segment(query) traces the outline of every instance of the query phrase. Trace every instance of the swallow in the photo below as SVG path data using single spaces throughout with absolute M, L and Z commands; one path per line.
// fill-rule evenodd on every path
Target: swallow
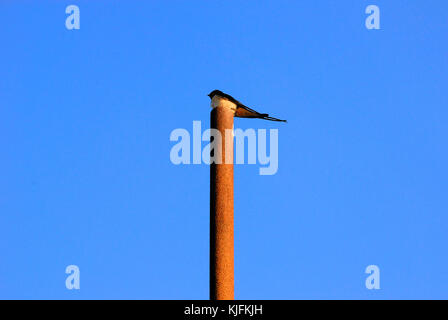
M 231 96 L 219 90 L 214 90 L 208 95 L 212 100 L 216 97 L 230 101 L 236 105 L 235 117 L 246 118 L 257 118 L 272 121 L 287 122 L 286 120 L 282 120 L 275 118 L 269 116 L 269 114 L 260 113 L 244 105 L 240 102 Z

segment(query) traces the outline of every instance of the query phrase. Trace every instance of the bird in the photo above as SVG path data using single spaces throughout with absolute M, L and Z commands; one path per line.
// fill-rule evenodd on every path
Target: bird
M 260 113 L 246 106 L 231 96 L 219 90 L 214 90 L 208 95 L 212 101 L 216 97 L 230 101 L 236 105 L 235 117 L 246 118 L 257 118 L 271 121 L 286 122 L 288 121 L 283 120 L 272 117 L 265 113 Z

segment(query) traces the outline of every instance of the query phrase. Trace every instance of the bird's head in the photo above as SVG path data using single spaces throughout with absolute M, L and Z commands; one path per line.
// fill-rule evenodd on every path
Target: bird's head
M 211 98 L 209 99 L 214 99 L 212 98 L 216 95 L 222 94 L 223 93 L 219 90 L 214 90 L 209 94 L 207 95 Z

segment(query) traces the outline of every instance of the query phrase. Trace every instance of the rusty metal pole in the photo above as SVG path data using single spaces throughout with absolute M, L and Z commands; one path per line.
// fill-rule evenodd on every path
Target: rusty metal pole
M 233 123 L 236 106 L 229 101 L 218 98 L 212 100 L 211 123 L 211 129 L 217 129 L 220 133 L 221 139 L 215 139 L 214 149 L 212 150 L 211 159 L 215 158 L 215 163 L 210 163 L 210 300 L 234 300 L 234 200 L 233 155 Z

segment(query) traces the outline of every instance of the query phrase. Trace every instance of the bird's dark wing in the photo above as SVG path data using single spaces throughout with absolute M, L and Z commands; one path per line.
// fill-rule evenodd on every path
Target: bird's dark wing
M 284 120 L 283 120 L 268 116 L 270 115 L 268 114 L 263 114 L 256 111 L 238 102 L 237 107 L 236 115 L 237 117 L 248 118 L 257 118 L 271 121 L 286 122 L 288 121 Z M 238 111 L 238 108 L 244 109 L 247 112 L 244 112 Z
M 283 120 L 268 116 L 270 115 L 268 114 L 263 114 L 256 111 L 246 106 L 231 96 L 227 94 L 222 92 L 220 95 L 225 98 L 234 103 L 237 105 L 237 109 L 236 115 L 237 117 L 248 118 L 257 118 L 271 121 L 286 122 L 288 121 L 284 120 Z M 239 110 L 238 112 L 238 108 L 242 108 Z M 241 109 L 243 109 L 246 111 L 242 111 Z
M 283 120 L 268 116 L 261 118 L 267 120 L 271 121 L 284 122 L 285 122 L 286 124 L 287 120 Z

